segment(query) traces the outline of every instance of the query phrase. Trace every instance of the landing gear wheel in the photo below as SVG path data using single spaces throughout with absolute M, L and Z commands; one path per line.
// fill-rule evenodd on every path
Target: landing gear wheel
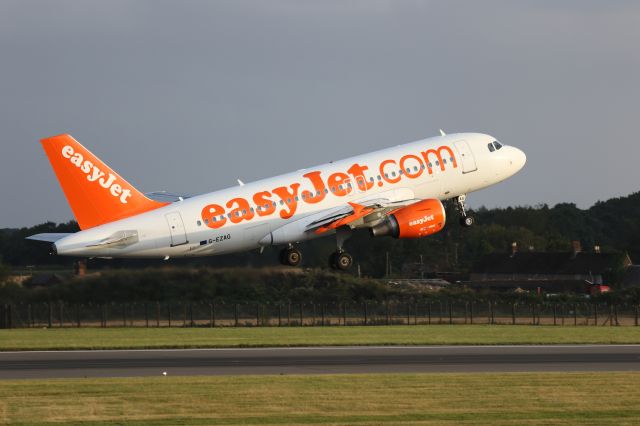
M 460 218 L 460 225 L 464 227 L 471 227 L 474 223 L 474 218 L 471 216 L 464 216 Z
M 300 251 L 295 248 L 284 248 L 280 253 L 280 262 L 281 264 L 294 267 L 299 265 L 302 259 L 302 255 Z
M 342 253 L 339 253 L 336 259 L 336 265 L 339 270 L 347 270 L 351 267 L 353 263 L 353 259 L 351 255 L 345 252 L 340 252 Z
M 474 223 L 474 218 L 467 215 L 466 208 L 466 194 L 461 194 L 463 195 L 458 196 L 456 200 L 456 206 L 461 216 L 460 221 L 461 226 L 466 227 L 471 227 Z
M 344 252 L 335 252 L 330 256 L 329 263 L 332 268 L 344 271 L 349 269 L 353 265 L 353 260 L 352 256 L 348 253 L 343 251 Z

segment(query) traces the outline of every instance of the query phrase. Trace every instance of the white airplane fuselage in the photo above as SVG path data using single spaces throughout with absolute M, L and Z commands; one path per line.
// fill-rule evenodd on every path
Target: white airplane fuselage
M 301 170 L 177 201 L 147 212 L 86 229 L 58 240 L 54 243 L 57 254 L 87 257 L 166 258 L 215 255 L 244 251 L 266 246 L 293 243 L 332 233 L 320 234 L 306 230 L 305 225 L 331 209 L 380 198 L 395 202 L 431 199 L 446 200 L 476 191 L 503 181 L 518 172 L 526 162 L 525 154 L 515 147 L 499 145 L 499 149 L 489 147 L 496 139 L 488 135 L 476 133 L 463 133 L 439 136 Z

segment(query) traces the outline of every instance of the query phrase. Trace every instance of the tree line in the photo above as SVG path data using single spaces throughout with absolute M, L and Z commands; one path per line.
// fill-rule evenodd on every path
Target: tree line
M 241 303 L 280 304 L 284 303 L 325 304 L 398 301 L 406 303 L 441 302 L 454 301 L 458 303 L 470 302 L 531 303 L 583 303 L 587 300 L 584 295 L 566 294 L 549 296 L 542 294 L 519 292 L 476 291 L 454 284 L 437 291 L 417 285 L 407 286 L 389 286 L 386 279 L 359 278 L 352 275 L 319 269 L 244 268 L 176 267 L 105 270 L 82 277 L 64 276 L 60 282 L 39 286 L 27 281 L 23 284 L 8 282 L 0 286 L 0 303 L 38 303 L 54 301 L 62 301 L 73 304 L 87 304 L 151 302 L 205 301 L 230 304 Z M 640 288 L 632 287 L 590 298 L 590 301 L 624 303 L 636 305 L 640 303 Z
M 452 271 L 465 272 L 482 256 L 492 252 L 509 250 L 512 242 L 517 242 L 520 250 L 549 251 L 570 251 L 572 239 L 581 241 L 583 248 L 588 251 L 598 244 L 602 251 L 627 252 L 634 261 L 640 254 L 640 191 L 630 195 L 599 202 L 587 209 L 581 209 L 571 203 L 500 208 L 481 208 L 471 212 L 476 217 L 476 224 L 470 228 L 461 228 L 457 222 L 457 213 L 451 203 L 447 203 L 448 223 L 442 232 L 426 238 L 414 240 L 397 240 L 390 238 L 372 238 L 366 230 L 359 230 L 346 242 L 345 247 L 353 256 L 362 275 L 377 278 L 389 275 L 389 267 L 393 275 L 405 275 L 420 262 L 427 272 Z M 79 229 L 74 221 L 60 224 L 50 222 L 26 228 L 0 230 L 0 256 L 6 266 L 0 266 L 0 276 L 7 267 L 18 269 L 31 265 L 71 266 L 75 259 L 49 255 L 49 244 L 25 240 L 28 235 L 45 232 L 74 232 Z M 199 267 L 259 267 L 277 264 L 278 248 L 268 248 L 261 254 L 256 251 L 206 258 L 162 260 L 140 260 L 120 259 L 91 261 L 90 268 L 154 267 L 172 265 Z M 329 237 L 302 243 L 303 265 L 310 268 L 325 268 L 329 254 L 335 250 L 334 238 Z

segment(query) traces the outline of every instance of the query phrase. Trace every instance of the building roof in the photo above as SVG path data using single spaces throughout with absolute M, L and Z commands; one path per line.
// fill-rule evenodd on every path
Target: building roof
M 493 253 L 483 256 L 473 267 L 472 273 L 499 274 L 526 274 L 531 275 L 535 274 L 550 275 L 586 275 L 590 274 L 599 275 L 616 268 L 624 266 L 627 259 L 626 255 L 615 253 L 590 253 L 580 252 L 576 254 L 569 252 L 517 252 L 513 255 L 506 253 Z

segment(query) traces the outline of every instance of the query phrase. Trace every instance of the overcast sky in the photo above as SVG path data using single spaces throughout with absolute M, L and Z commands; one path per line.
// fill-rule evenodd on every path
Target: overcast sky
M 66 221 L 73 217 L 38 140 L 43 137 L 68 132 L 142 191 L 165 190 L 197 194 L 235 185 L 236 179 L 250 181 L 435 135 L 441 127 L 448 133 L 470 131 L 488 133 L 525 151 L 529 161 L 519 176 L 469 197 L 471 206 L 531 205 L 569 201 L 587 208 L 595 202 L 639 190 L 640 139 L 640 2 L 592 1 L 266 1 L 55 1 L 1 0 L 0 13 L 0 228 L 33 225 L 47 220 Z

